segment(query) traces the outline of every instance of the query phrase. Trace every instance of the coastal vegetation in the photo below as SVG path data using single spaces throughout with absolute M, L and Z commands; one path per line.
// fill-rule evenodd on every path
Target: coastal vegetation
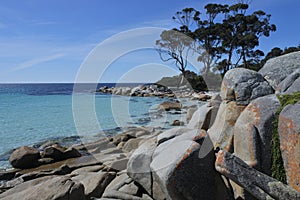
M 184 76 L 188 64 L 185 59 L 191 54 L 197 54 L 199 62 L 203 63 L 203 69 L 199 72 L 205 77 L 211 72 L 221 73 L 223 75 L 229 70 L 238 67 L 242 67 L 250 69 L 258 68 L 264 54 L 258 47 L 260 37 L 269 37 L 271 32 L 276 31 L 276 26 L 270 23 L 270 15 L 261 10 L 248 14 L 249 4 L 242 2 L 233 5 L 221 4 L 207 4 L 204 8 L 204 12 L 200 12 L 194 8 L 185 8 L 174 15 L 172 19 L 180 26 L 166 31 L 161 32 L 161 37 L 156 43 L 160 57 L 164 61 L 174 61 L 177 67 Z
M 272 32 L 276 31 L 276 25 L 271 23 L 271 15 L 259 10 L 249 13 L 250 1 L 238 1 L 238 3 L 232 5 L 222 4 L 207 4 L 201 12 L 194 8 L 185 8 L 180 11 L 176 12 L 172 18 L 177 26 L 170 30 L 163 31 L 160 36 L 160 39 L 156 41 L 157 50 L 162 61 L 167 62 L 173 62 L 176 67 L 180 71 L 179 75 L 171 77 L 164 77 L 156 83 L 171 87 L 179 87 L 189 83 L 194 90 L 199 91 L 205 91 L 209 89 L 217 89 L 219 84 L 214 84 L 215 80 L 223 77 L 228 70 L 240 67 L 250 69 L 255 71 L 259 71 L 269 59 L 273 58 L 300 50 L 300 45 L 282 48 L 276 46 L 266 53 L 259 49 L 260 41 L 261 37 L 269 37 Z M 188 57 L 197 55 L 197 60 L 201 69 L 195 73 L 188 70 L 189 66 Z M 222 82 L 218 79 L 217 83 Z M 210 83 L 211 79 L 213 83 Z
M 180 83 L 181 78 L 182 79 L 183 74 L 178 75 L 171 77 L 164 77 L 160 80 L 155 83 L 158 85 L 160 85 L 170 87 L 176 87 L 185 85 L 189 84 L 195 91 L 205 91 L 207 90 L 207 86 L 202 76 L 198 75 L 194 72 L 188 70 L 185 72 L 185 76 L 184 80 Z M 181 84 L 179 85 L 178 85 L 179 83 Z
M 286 174 L 281 154 L 280 147 L 280 140 L 279 136 L 278 129 L 279 116 L 281 112 L 287 105 L 294 104 L 298 102 L 300 102 L 300 92 L 296 92 L 292 94 L 289 94 L 277 95 L 278 100 L 279 98 L 280 103 L 280 107 L 276 113 L 276 117 L 274 123 L 274 128 L 272 138 L 272 177 L 284 183 L 286 183 Z

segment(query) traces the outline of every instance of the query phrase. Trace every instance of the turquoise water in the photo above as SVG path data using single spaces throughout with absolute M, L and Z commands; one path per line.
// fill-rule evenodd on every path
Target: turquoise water
M 149 97 L 125 97 L 106 95 L 95 95 L 88 90 L 85 90 L 75 96 L 79 101 L 80 104 L 76 105 L 76 111 L 78 118 L 74 120 L 73 114 L 74 109 L 72 105 L 73 101 L 72 90 L 73 84 L 44 84 L 40 85 L 36 84 L 14 85 L 0 85 L 0 168 L 5 168 L 9 167 L 8 160 L 9 152 L 14 149 L 23 145 L 32 145 L 49 140 L 70 137 L 73 143 L 78 138 L 73 136 L 82 136 L 83 139 L 94 139 L 105 130 L 112 130 L 111 133 L 116 133 L 116 127 L 149 125 L 160 126 L 169 126 L 167 121 L 173 120 L 164 115 L 156 116 L 155 109 L 159 103 L 167 100 L 164 99 Z M 93 111 L 97 119 L 92 118 L 91 111 L 87 108 L 86 101 L 92 98 L 95 102 L 91 107 L 96 109 Z M 76 125 L 74 121 L 77 121 Z

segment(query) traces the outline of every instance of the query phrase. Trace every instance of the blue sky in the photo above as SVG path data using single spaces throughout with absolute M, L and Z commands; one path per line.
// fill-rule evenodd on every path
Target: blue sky
M 86 0 L 28 0 L 24 1 L 10 0 L 1 0 L 0 5 L 0 83 L 27 82 L 74 82 L 80 69 L 92 50 L 100 43 L 121 32 L 137 28 L 149 27 L 170 28 L 176 26 L 171 19 L 174 13 L 186 7 L 193 7 L 200 10 L 209 2 L 224 3 L 231 3 L 235 1 L 227 0 L 214 1 L 200 0 L 174 0 L 170 1 L 162 0 Z M 113 82 L 121 81 L 143 82 L 154 81 L 163 75 L 173 75 L 177 73 L 160 60 L 156 50 L 145 49 L 128 53 L 113 61 L 104 74 L 99 78 L 101 82 Z M 287 46 L 297 46 L 300 42 L 299 34 L 300 0 L 252 0 L 251 10 L 261 9 L 272 15 L 271 22 L 277 25 L 278 30 L 268 38 L 262 39 L 260 48 L 266 52 L 276 46 L 283 48 Z M 144 40 L 140 38 L 126 41 L 139 44 Z M 159 70 L 162 65 L 166 66 L 163 70 Z M 141 69 L 141 65 L 146 70 L 132 70 Z M 106 49 L 112 52 L 116 49 Z M 102 67 L 101 60 L 98 64 Z M 129 71 L 136 73 L 128 74 Z

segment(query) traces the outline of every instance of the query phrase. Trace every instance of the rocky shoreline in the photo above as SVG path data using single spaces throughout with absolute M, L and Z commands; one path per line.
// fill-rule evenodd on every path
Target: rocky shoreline
M 261 200 L 270 199 L 300 199 L 300 100 L 298 96 L 300 89 L 300 51 L 269 60 L 259 72 L 241 68 L 234 69 L 227 72 L 223 80 L 220 94 L 212 95 L 210 101 L 199 108 L 190 108 L 187 117 L 188 124 L 184 127 L 181 126 L 166 130 L 149 127 L 135 127 L 115 136 L 101 139 L 95 142 L 74 146 L 68 149 L 52 144 L 44 148 L 42 152 L 22 147 L 14 152 L 11 157 L 24 159 L 22 152 L 29 152 L 26 163 L 34 164 L 40 157 L 54 159 L 49 163 L 44 163 L 39 166 L 27 166 L 0 174 L 0 199 L 7 200 L 19 200 L 61 199 L 84 200 L 94 199 L 109 200 L 182 200 L 187 199 L 224 200 L 239 199 L 250 200 L 257 199 Z M 284 171 L 281 175 L 286 177 L 287 183 L 279 181 L 273 167 L 276 156 L 282 160 Z M 163 110 L 177 109 L 182 106 L 175 104 L 160 105 Z M 283 98 L 290 98 L 294 101 L 283 104 Z M 111 92 L 117 95 L 126 95 L 121 88 L 121 93 Z M 279 144 L 273 142 L 277 133 Z M 279 151 L 280 155 L 274 154 L 274 149 Z M 68 152 L 73 152 L 72 157 L 68 156 Z
M 205 101 L 209 100 L 214 93 L 204 92 L 206 91 L 198 92 L 197 92 L 192 88 L 186 85 L 178 87 L 170 87 L 153 84 L 148 84 L 130 88 L 132 87 L 110 87 L 104 86 L 96 90 L 96 93 L 101 93 L 117 95 L 126 96 L 150 97 L 171 98 L 191 98 L 192 100 L 196 100 Z

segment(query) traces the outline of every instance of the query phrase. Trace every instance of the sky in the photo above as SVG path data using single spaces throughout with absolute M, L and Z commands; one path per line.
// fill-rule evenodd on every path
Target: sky
M 100 74 L 91 74 L 95 78 L 91 81 L 86 76 L 82 81 L 91 82 L 95 80 L 102 82 L 153 82 L 164 76 L 174 75 L 178 73 L 172 63 L 165 63 L 161 61 L 155 47 L 155 40 L 158 39 L 160 30 L 173 28 L 178 25 L 171 20 L 174 13 L 186 7 L 192 7 L 201 11 L 206 3 L 234 3 L 234 0 L 217 0 L 213 1 L 203 0 L 148 0 L 28 0 L 24 1 L 12 0 L 0 0 L 0 83 L 28 83 L 77 82 L 81 73 L 89 67 L 97 67 L 103 69 Z M 250 6 L 250 11 L 263 10 L 267 13 L 272 15 L 271 20 L 277 27 L 277 31 L 271 34 L 270 38 L 261 38 L 259 48 L 266 52 L 277 46 L 281 48 L 289 46 L 297 46 L 300 42 L 299 34 L 300 0 L 253 0 Z M 91 69 L 91 73 L 96 73 Z

